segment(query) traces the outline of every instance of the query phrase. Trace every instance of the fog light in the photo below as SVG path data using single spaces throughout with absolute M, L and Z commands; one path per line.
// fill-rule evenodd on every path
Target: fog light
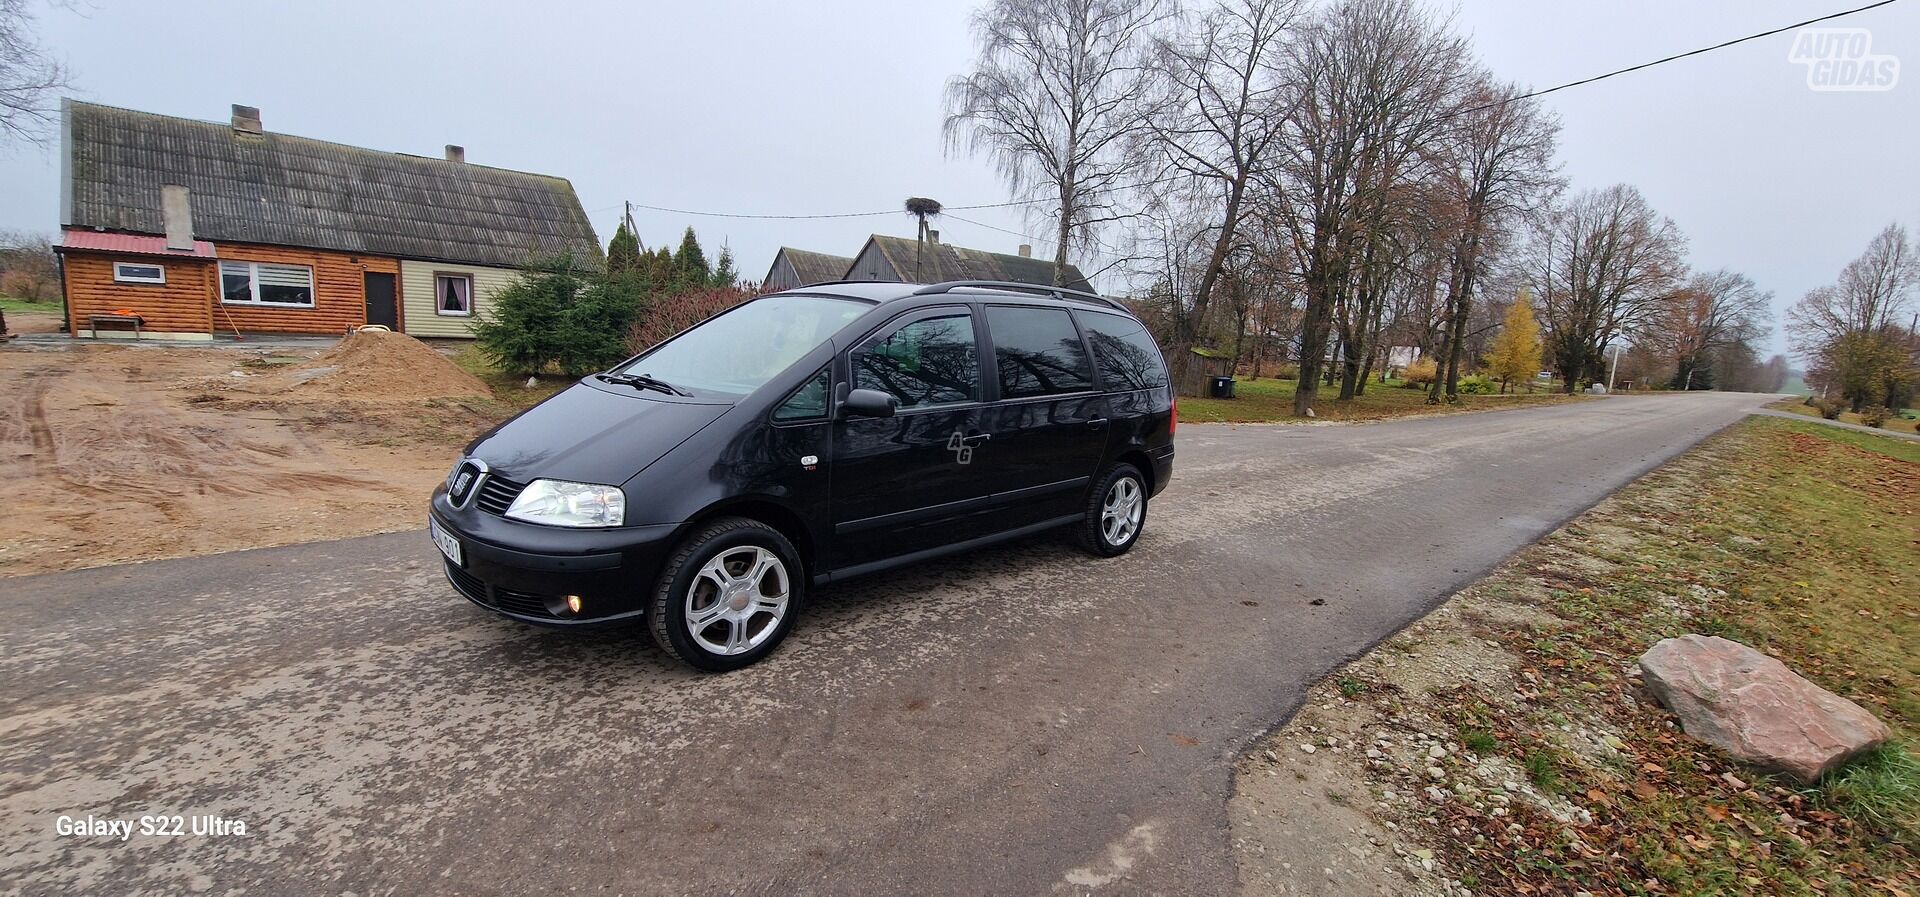
M 568 595 L 565 599 L 566 605 L 569 611 L 576 615 L 580 614 L 582 609 L 583 603 L 581 597 L 577 595 Z

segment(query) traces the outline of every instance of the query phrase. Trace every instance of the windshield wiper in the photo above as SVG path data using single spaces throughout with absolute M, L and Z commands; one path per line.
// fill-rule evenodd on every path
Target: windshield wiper
M 601 373 L 596 376 L 607 382 L 655 390 L 682 397 L 691 397 L 691 393 L 685 391 L 665 381 L 645 374 L 609 373 Z

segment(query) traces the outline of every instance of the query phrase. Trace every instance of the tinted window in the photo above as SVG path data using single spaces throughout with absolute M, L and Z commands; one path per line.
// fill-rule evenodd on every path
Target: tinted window
M 777 296 L 747 302 L 721 314 L 653 348 L 647 354 L 619 367 L 615 371 L 649 375 L 699 395 L 734 397 L 749 394 L 822 343 L 871 306 L 856 301 L 810 296 Z
M 1127 390 L 1166 387 L 1168 380 L 1157 346 L 1142 324 L 1131 318 L 1095 312 L 1089 312 L 1078 315 L 1093 348 L 1103 387 L 1108 390 Z
M 876 336 L 857 348 L 852 355 L 853 388 L 876 389 L 896 396 L 901 409 L 972 401 L 978 398 L 978 373 L 977 350 L 970 316 L 963 311 L 952 314 L 917 320 Z
M 781 421 L 807 420 L 824 417 L 827 412 L 827 401 L 829 385 L 829 371 L 823 368 L 800 387 L 776 408 L 773 414 L 774 420 Z
M 990 306 L 986 313 L 994 347 L 1002 398 L 1016 398 L 1083 391 L 1092 389 L 1092 371 L 1084 346 L 1068 312 L 1061 309 Z

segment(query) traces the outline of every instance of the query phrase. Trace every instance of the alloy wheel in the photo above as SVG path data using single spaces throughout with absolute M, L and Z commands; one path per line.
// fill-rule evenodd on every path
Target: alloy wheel
M 1133 536 L 1140 526 L 1144 513 L 1144 501 L 1139 481 L 1130 476 L 1121 476 L 1112 483 L 1103 501 L 1101 516 L 1101 532 L 1108 545 L 1117 546 L 1125 545 Z
M 789 573 L 776 553 L 753 544 L 729 548 L 712 557 L 697 573 L 686 597 L 685 616 L 686 628 L 694 643 L 712 654 L 729 655 L 745 653 L 765 642 L 777 629 L 788 611 L 791 592 Z

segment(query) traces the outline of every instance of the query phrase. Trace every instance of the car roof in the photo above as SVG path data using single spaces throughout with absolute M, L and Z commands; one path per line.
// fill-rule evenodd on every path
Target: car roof
M 839 296 L 883 304 L 918 298 L 940 301 L 936 297 L 954 295 L 1018 300 L 1046 304 L 1064 303 L 1087 306 L 1106 311 L 1116 311 L 1131 316 L 1131 312 L 1119 302 L 1091 293 L 1045 285 L 992 281 L 956 281 L 928 284 L 887 281 L 835 281 L 808 285 L 787 290 L 781 293 Z

